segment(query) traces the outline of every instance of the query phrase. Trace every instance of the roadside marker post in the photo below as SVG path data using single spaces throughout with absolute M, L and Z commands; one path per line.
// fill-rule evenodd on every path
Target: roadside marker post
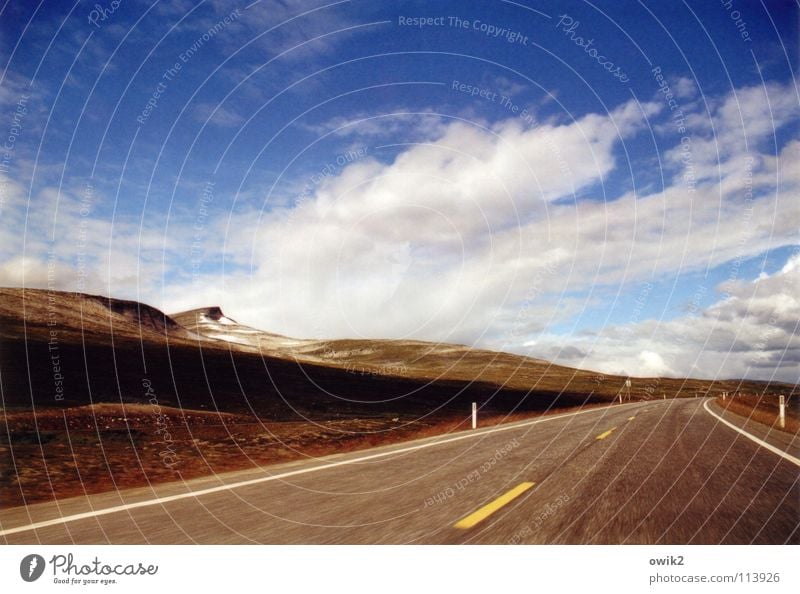
M 473 402 L 472 405 L 472 429 L 476 429 L 477 427 L 477 403 Z
M 627 391 L 627 400 L 630 401 L 631 399 L 631 381 L 630 379 L 626 379 L 625 384 Z
M 779 395 L 779 425 L 781 429 L 785 428 L 785 399 L 784 395 Z

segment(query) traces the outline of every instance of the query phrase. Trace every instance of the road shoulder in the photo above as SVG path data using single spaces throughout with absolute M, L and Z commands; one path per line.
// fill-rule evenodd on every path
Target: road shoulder
M 732 425 L 739 430 L 755 441 L 764 443 L 778 450 L 793 460 L 789 460 L 800 467 L 800 436 L 789 432 L 776 429 L 728 410 L 723 409 L 712 400 L 704 402 L 705 411 Z

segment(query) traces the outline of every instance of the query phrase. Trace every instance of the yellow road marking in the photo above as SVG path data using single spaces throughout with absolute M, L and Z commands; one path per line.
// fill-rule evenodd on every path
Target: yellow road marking
M 636 417 L 634 416 L 629 417 L 627 420 L 630 421 L 634 420 Z
M 515 499 L 523 493 L 533 487 L 535 483 L 531 482 L 524 482 L 519 485 L 480 509 L 462 519 L 454 525 L 456 528 L 465 529 L 471 528 L 495 512 Z
M 615 427 L 612 428 L 602 433 L 596 437 L 597 440 L 601 440 L 604 439 L 610 435 L 617 428 Z

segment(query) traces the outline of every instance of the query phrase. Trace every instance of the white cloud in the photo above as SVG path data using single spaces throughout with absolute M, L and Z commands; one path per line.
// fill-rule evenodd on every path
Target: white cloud
M 665 376 L 674 373 L 666 363 L 661 355 L 655 352 L 647 350 L 645 350 L 640 353 L 638 357 L 640 364 L 639 369 L 639 373 L 643 375 L 656 376 Z
M 377 114 L 362 112 L 346 116 L 337 116 L 318 123 L 298 123 L 299 127 L 321 137 L 330 134 L 341 137 L 347 137 L 362 140 L 384 140 L 388 142 L 419 142 L 439 137 L 444 131 L 444 117 L 430 109 L 419 109 L 398 108 Z
M 697 111 L 687 114 L 687 126 L 691 141 L 688 145 L 693 173 L 699 182 L 716 180 L 731 173 L 731 169 L 740 168 L 743 158 L 763 152 L 768 155 L 775 150 L 771 145 L 778 131 L 800 116 L 800 106 L 797 88 L 792 84 L 768 83 L 762 86 L 746 87 L 732 92 L 722 98 L 706 98 L 711 114 L 700 112 L 701 103 L 695 102 L 694 106 Z M 686 145 L 679 145 L 666 153 L 666 162 L 679 167 L 686 156 Z
M 529 349 L 532 355 L 546 354 L 568 364 L 610 373 L 618 373 L 636 376 L 684 375 L 690 372 L 694 376 L 708 378 L 731 378 L 746 377 L 766 380 L 775 379 L 795 383 L 800 373 L 800 338 L 797 334 L 800 321 L 800 249 L 796 249 L 783 268 L 772 276 L 766 275 L 751 282 L 736 281 L 722 284 L 723 298 L 707 307 L 668 321 L 648 320 L 626 325 L 608 325 L 595 333 L 572 336 L 568 342 L 586 355 L 577 361 L 571 357 L 562 357 L 554 347 L 564 341 L 563 336 L 545 336 Z
M 697 87 L 693 79 L 686 77 L 681 77 L 674 80 L 671 85 L 677 97 L 681 99 L 691 100 L 697 96 Z
M 551 252 L 567 267 L 571 251 L 559 243 L 547 248 L 540 244 L 548 223 L 547 203 L 597 182 L 614 169 L 616 144 L 645 125 L 644 115 L 636 103 L 628 103 L 606 116 L 589 115 L 570 124 L 527 127 L 516 117 L 484 130 L 458 121 L 446 125 L 437 140 L 409 148 L 388 165 L 366 157 L 320 183 L 311 199 L 294 210 L 268 213 L 254 226 L 251 212 L 235 219 L 236 236 L 230 237 L 226 248 L 242 263 L 242 254 L 252 255 L 253 276 L 246 290 L 236 290 L 239 315 L 276 331 L 302 335 L 415 336 L 472 342 L 491 330 L 495 317 L 504 315 L 524 291 L 524 276 L 538 267 L 536 254 Z M 562 210 L 565 218 L 574 221 L 574 213 Z M 656 107 L 645 105 L 645 113 L 653 113 Z
M 485 130 L 462 122 L 448 123 L 437 140 L 407 149 L 388 166 L 368 158 L 323 181 L 311 199 L 293 211 L 266 214 L 256 228 L 252 226 L 227 244 L 233 254 L 249 253 L 253 273 L 235 299 L 238 314 L 254 323 L 287 334 L 325 336 L 414 337 L 465 342 L 517 350 L 526 340 L 596 304 L 595 292 L 643 280 L 735 262 L 796 241 L 798 202 L 791 198 L 800 186 L 795 167 L 800 141 L 789 142 L 778 157 L 754 154 L 747 168 L 740 161 L 749 155 L 734 151 L 721 164 L 722 176 L 690 188 L 683 181 L 652 195 L 556 204 L 552 202 L 604 179 L 616 166 L 617 145 L 646 124 L 641 108 L 631 101 L 607 116 L 589 115 L 571 124 L 527 126 L 519 119 L 508 119 Z M 623 363 L 628 370 L 654 374 L 690 372 L 693 361 L 672 359 L 657 349 L 640 347 Z M 617 366 L 618 357 L 606 351 L 588 360 L 596 367 Z M 703 346 L 707 338 L 695 330 L 692 344 Z M 645 104 L 644 113 L 652 116 L 658 108 Z M 710 334 L 721 343 L 731 335 Z M 732 265 L 732 278 L 738 279 L 737 265 Z M 243 218 L 235 228 L 247 229 Z M 554 340 L 571 343 L 572 336 Z
M 50 287 L 54 289 L 104 294 L 132 298 L 142 295 L 142 299 L 151 303 L 160 302 L 159 294 L 165 271 L 172 271 L 176 263 L 188 257 L 192 235 L 191 225 L 178 226 L 167 230 L 160 219 L 119 216 L 112 222 L 97 213 L 109 206 L 106 198 L 85 187 L 60 190 L 46 186 L 29 200 L 22 186 L 10 182 L 6 195 L 7 201 L 0 232 L 0 255 L 5 261 L 0 267 L 0 286 Z
M 147 219 L 141 234 L 137 222 L 123 219 L 112 224 L 97 216 L 80 217 L 77 192 L 62 192 L 56 233 L 61 253 L 75 254 L 75 230 L 87 225 L 93 287 L 102 292 L 139 298 L 172 311 L 219 303 L 238 321 L 279 333 L 312 337 L 409 337 L 462 342 L 525 352 L 599 370 L 637 374 L 753 375 L 797 372 L 793 330 L 788 326 L 797 316 L 795 260 L 778 274 L 745 283 L 738 271 L 741 260 L 777 247 L 797 244 L 800 140 L 788 141 L 777 156 L 764 145 L 771 133 L 797 117 L 789 97 L 794 88 L 771 85 L 768 90 L 775 116 L 770 125 L 747 125 L 749 146 L 743 151 L 734 103 L 749 117 L 764 117 L 758 92 L 748 89 L 713 101 L 716 138 L 699 138 L 692 146 L 699 173 L 691 187 L 679 174 L 665 190 L 644 195 L 603 196 L 597 188 L 622 167 L 620 146 L 659 116 L 659 104 L 626 103 L 607 114 L 589 114 L 572 122 L 530 123 L 516 116 L 488 126 L 439 119 L 426 141 L 403 150 L 390 164 L 369 155 L 322 179 L 301 204 L 262 212 L 246 210 L 208 221 L 204 234 L 205 255 L 224 254 L 228 272 L 224 276 L 205 274 L 193 284 L 186 271 L 193 235 L 191 217 L 182 217 L 165 230 L 161 221 Z M 635 320 L 625 329 L 609 326 L 592 335 L 549 334 L 551 327 L 571 321 L 585 309 L 607 306 L 617 291 L 630 291 L 633 284 L 727 264 L 730 268 L 729 296 L 696 316 L 667 321 Z M 0 284 L 14 284 L 10 270 L 26 270 L 26 283 L 40 283 L 47 250 L 48 217 L 55 195 L 52 191 L 37 196 L 28 223 L 36 227 L 26 241 L 25 259 L 0 269 Z M 362 132 L 376 137 L 401 133 L 394 118 L 372 118 Z M 19 239 L 14 226 L 0 230 L 0 252 L 15 257 Z M 171 276 L 162 293 L 163 260 L 171 272 L 183 263 L 184 278 Z M 14 225 L 24 225 L 24 210 L 15 206 Z M 348 123 L 344 120 L 324 126 L 327 131 Z M 765 324 L 775 332 L 762 339 Z M 74 266 L 74 256 L 62 260 Z
M 206 103 L 198 103 L 194 110 L 194 114 L 197 120 L 205 124 L 209 123 L 225 127 L 239 128 L 244 122 L 245 118 L 231 109 L 223 106 Z

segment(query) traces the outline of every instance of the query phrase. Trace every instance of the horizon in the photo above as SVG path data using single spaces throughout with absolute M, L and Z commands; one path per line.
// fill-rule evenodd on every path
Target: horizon
M 179 311 L 164 311 L 148 303 L 132 300 L 120 299 L 106 295 L 21 287 L 0 287 L 0 290 L 41 291 L 49 295 L 60 293 L 145 306 L 155 310 L 169 319 L 178 326 L 191 332 L 197 332 L 176 319 L 178 316 L 198 312 L 211 312 L 216 309 L 222 317 L 238 326 L 275 336 L 280 336 L 292 340 L 305 341 L 311 339 L 300 336 L 289 336 L 271 333 L 269 329 L 253 327 L 242 324 L 218 305 L 210 305 Z M 695 377 L 690 375 L 682 376 L 654 376 L 607 374 L 594 369 L 575 368 L 549 360 L 511 352 L 456 343 L 447 343 L 427 341 L 416 342 L 428 342 L 432 347 L 445 346 L 465 347 L 470 350 L 476 349 L 498 354 L 508 354 L 527 358 L 551 365 L 561 366 L 573 370 L 597 374 L 605 380 L 615 376 L 621 379 L 625 378 L 642 380 L 651 379 L 666 379 L 700 381 L 708 381 L 707 378 Z M 739 382 L 741 390 L 745 383 L 753 382 L 773 386 L 782 384 L 795 387 L 800 386 L 800 382 L 786 382 L 778 380 L 749 380 L 745 378 L 733 376 L 729 377 L 716 377 L 710 382 Z M 222 344 L 233 345 L 248 344 L 237 342 L 233 337 L 221 338 L 210 335 L 205 331 L 197 335 Z M 340 341 L 359 340 L 346 336 L 337 338 L 322 338 L 317 341 L 321 343 Z M 403 343 L 402 339 L 360 339 L 366 341 Z M 380 365 L 380 368 L 393 366 Z M 229 328 L 226 322 L 223 327 Z
M 777 2 L 767 14 L 760 5 L 645 6 L 631 2 L 610 16 L 584 3 L 495 4 L 490 8 L 447 2 L 386 5 L 355 1 L 324 5 L 292 0 L 283 4 L 219 2 L 212 5 L 178 2 L 126 2 L 107 12 L 86 1 L 68 7 L 7 5 L 0 45 L 4 66 L 0 84 L 6 146 L 0 166 L 0 285 L 83 292 L 142 302 L 169 313 L 217 305 L 243 324 L 284 335 L 308 338 L 356 337 L 458 343 L 616 375 L 773 380 L 796 384 L 800 371 L 800 238 L 797 233 L 800 148 L 800 98 L 791 57 L 798 35 L 797 5 Z M 35 12 L 37 27 L 24 29 Z

